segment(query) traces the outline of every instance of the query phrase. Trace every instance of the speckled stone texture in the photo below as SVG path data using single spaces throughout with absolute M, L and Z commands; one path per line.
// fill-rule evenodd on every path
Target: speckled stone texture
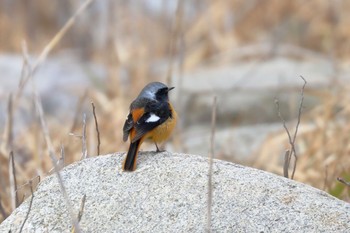
M 138 167 L 135 172 L 127 173 L 121 171 L 121 164 L 125 154 L 115 154 L 90 158 L 67 167 L 61 171 L 62 176 L 74 209 L 77 214 L 83 194 L 87 195 L 84 212 L 80 225 L 82 232 L 205 232 L 206 228 L 208 168 L 208 159 L 198 156 L 165 152 L 161 153 L 143 152 L 139 154 Z M 350 205 L 312 187 L 262 171 L 222 161 L 216 160 L 213 166 L 213 193 L 212 232 L 350 232 Z M 70 232 L 71 228 L 70 218 L 55 175 L 52 175 L 41 182 L 37 189 L 29 217 L 24 227 L 24 232 Z M 0 232 L 18 232 L 27 212 L 30 199 L 29 198 L 11 214 L 0 226 Z

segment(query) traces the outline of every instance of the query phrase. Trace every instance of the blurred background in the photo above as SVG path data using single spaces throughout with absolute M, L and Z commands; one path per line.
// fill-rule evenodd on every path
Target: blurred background
M 32 79 L 26 80 L 24 73 L 27 60 L 32 66 L 48 44 L 82 4 L 81 0 L 59 0 L 54 1 L 38 0 L 1 0 L 0 8 L 0 131 L 2 135 L 0 145 L 0 222 L 19 204 L 30 195 L 30 180 L 34 189 L 39 180 L 52 173 L 52 165 L 36 109 L 33 86 L 37 89 L 41 98 L 50 137 L 58 160 L 63 147 L 65 157 L 59 161 L 61 167 L 80 160 L 82 156 L 83 115 L 86 114 L 86 136 L 88 156 L 97 156 L 97 136 L 91 103 L 95 105 L 101 140 L 100 155 L 127 150 L 128 144 L 122 141 L 122 128 L 130 103 L 144 86 L 151 81 L 160 81 L 176 87 L 169 96 L 181 118 L 172 139 L 164 145 L 168 151 L 208 156 L 210 141 L 212 102 L 215 95 L 218 99 L 215 144 L 215 158 L 234 162 L 283 175 L 284 153 L 290 147 L 287 135 L 278 113 L 282 115 L 292 136 L 297 122 L 302 90 L 304 97 L 300 123 L 295 145 L 298 158 L 294 179 L 316 187 L 346 201 L 350 201 L 349 188 L 337 181 L 337 176 L 350 181 L 350 163 L 349 159 L 350 141 L 349 71 L 350 43 L 350 2 L 343 0 L 280 1 L 276 0 L 167 0 L 115 0 L 95 1 L 76 18 L 71 28 L 52 47 L 52 51 L 39 65 Z M 145 143 L 141 150 L 155 150 L 154 145 Z M 23 53 L 23 47 L 28 50 L 28 60 Z M 307 86 L 302 89 L 304 83 L 300 76 L 306 78 Z M 9 158 L 13 150 L 14 164 Z M 279 111 L 275 103 L 276 98 L 279 104 Z M 292 162 L 289 171 L 293 169 Z

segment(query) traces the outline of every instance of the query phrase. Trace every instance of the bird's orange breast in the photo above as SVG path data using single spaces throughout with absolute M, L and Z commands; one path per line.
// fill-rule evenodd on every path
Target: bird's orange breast
M 177 119 L 177 114 L 170 103 L 169 102 L 170 109 L 172 113 L 172 117 L 168 118 L 164 123 L 158 126 L 148 133 L 147 134 L 145 138 L 148 138 L 152 140 L 157 143 L 160 143 L 168 139 L 171 134 L 173 131 L 176 125 Z

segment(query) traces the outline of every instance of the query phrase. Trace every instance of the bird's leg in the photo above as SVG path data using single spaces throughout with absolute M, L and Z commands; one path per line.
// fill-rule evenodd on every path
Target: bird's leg
M 161 148 L 160 150 L 156 142 L 154 142 L 157 149 L 156 151 L 157 153 L 167 151 L 165 149 L 161 150 Z
M 159 152 L 161 152 L 158 147 L 157 143 L 155 142 L 154 141 L 157 151 L 156 149 L 157 154 Z

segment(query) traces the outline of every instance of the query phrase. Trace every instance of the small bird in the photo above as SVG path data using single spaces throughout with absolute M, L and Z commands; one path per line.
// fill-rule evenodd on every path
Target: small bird
M 135 100 L 130 104 L 130 111 L 126 119 L 123 129 L 123 140 L 126 141 L 130 136 L 130 145 L 127 154 L 123 164 L 123 171 L 134 171 L 136 168 L 136 162 L 140 145 L 142 144 L 145 139 L 151 139 L 155 144 L 158 152 L 160 151 L 157 144 L 166 140 L 170 135 L 175 127 L 177 119 L 177 115 L 173 107 L 169 101 L 168 93 L 175 87 L 168 87 L 164 84 L 160 82 L 152 82 L 145 86 Z

